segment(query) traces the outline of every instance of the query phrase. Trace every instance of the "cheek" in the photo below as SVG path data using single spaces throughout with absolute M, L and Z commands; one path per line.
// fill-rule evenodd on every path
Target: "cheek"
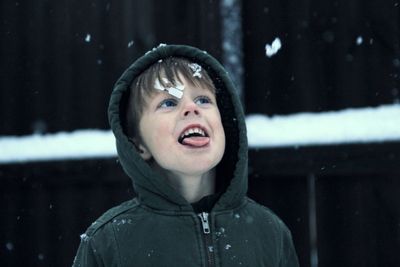
M 216 129 L 216 133 L 218 137 L 220 146 L 223 151 L 225 150 L 226 141 L 224 129 L 221 121 L 220 114 L 217 112 L 215 115 L 215 119 L 213 122 L 213 128 Z
M 224 130 L 222 124 L 221 125 L 221 129 L 220 134 L 221 142 L 220 140 L 221 145 L 220 146 L 222 154 L 224 153 L 226 144 L 226 140 Z
M 221 137 L 223 141 L 223 147 L 225 150 L 226 141 L 224 129 L 221 123 L 221 131 L 222 137 Z
M 216 118 L 214 122 L 214 123 L 219 130 L 220 134 L 223 136 L 224 142 L 225 144 L 225 134 L 221 119 L 220 113 L 218 111 L 215 117 Z
M 169 123 L 165 120 L 159 119 L 160 120 L 155 120 L 151 122 L 153 126 L 150 132 L 152 142 L 156 147 L 154 148 L 162 148 L 164 149 L 171 144 L 171 141 L 173 141 L 173 133 L 171 125 L 171 123 Z

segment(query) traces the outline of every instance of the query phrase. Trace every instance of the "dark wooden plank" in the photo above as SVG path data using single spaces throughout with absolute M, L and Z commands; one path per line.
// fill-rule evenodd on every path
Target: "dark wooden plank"
M 395 173 L 400 171 L 400 142 L 386 142 L 384 143 L 356 144 L 324 146 L 308 146 L 260 149 L 250 149 L 249 154 L 249 159 L 250 173 L 256 170 L 256 175 L 264 176 L 273 174 L 280 175 L 304 175 L 312 172 L 318 176 L 330 175 L 349 174 Z

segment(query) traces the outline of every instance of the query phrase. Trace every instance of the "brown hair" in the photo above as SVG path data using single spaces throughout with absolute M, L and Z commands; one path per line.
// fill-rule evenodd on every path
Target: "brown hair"
M 216 94 L 216 89 L 213 82 L 205 70 L 203 68 L 199 73 L 192 69 L 194 63 L 185 58 L 169 57 L 168 58 L 162 59 L 152 65 L 138 76 L 135 79 L 131 84 L 129 90 L 129 95 L 126 104 L 125 112 L 123 120 L 123 126 L 126 133 L 129 138 L 135 138 L 141 140 L 139 129 L 139 124 L 143 111 L 147 104 L 147 100 L 160 91 L 154 89 L 154 84 L 157 78 L 159 80 L 161 85 L 165 87 L 167 86 L 162 78 L 166 78 L 173 86 L 176 86 L 178 81 L 182 83 L 179 74 L 188 82 L 195 86 L 200 86 L 204 88 L 208 88 L 212 93 Z

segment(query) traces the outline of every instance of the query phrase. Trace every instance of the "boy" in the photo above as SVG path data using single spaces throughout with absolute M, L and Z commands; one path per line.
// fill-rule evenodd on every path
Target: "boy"
M 231 81 L 222 66 L 212 57 L 203 51 L 187 46 L 161 45 L 139 59 L 125 71 L 114 87 L 109 106 L 109 120 L 116 138 L 118 154 L 124 170 L 132 179 L 137 197 L 108 211 L 91 225 L 86 233 L 81 236 L 81 243 L 73 266 L 183 266 L 250 266 L 254 267 L 271 266 L 299 266 L 289 231 L 279 218 L 269 210 L 246 197 L 247 185 L 247 141 L 243 111 Z

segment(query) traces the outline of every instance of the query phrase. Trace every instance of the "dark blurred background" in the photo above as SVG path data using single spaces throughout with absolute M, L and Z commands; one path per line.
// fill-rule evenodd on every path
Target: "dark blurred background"
M 160 43 L 193 45 L 207 51 L 226 65 L 238 85 L 247 114 L 283 115 L 307 111 L 320 112 L 359 107 L 369 107 L 399 103 L 400 57 L 400 0 L 277 1 L 201 0 L 186 1 L 172 0 L 91 1 L 61 0 L 16 1 L 2 0 L 0 6 L 0 136 L 40 134 L 91 128 L 108 129 L 106 109 L 113 84 L 126 67 L 136 58 Z M 400 266 L 400 142 L 384 142 L 373 144 L 333 145 L 250 150 L 249 195 L 274 210 L 287 224 L 292 231 L 301 266 Z M 0 266 L 71 266 L 79 242 L 79 235 L 108 208 L 133 197 L 133 190 L 117 159 L 98 159 L 0 164 Z M 266 56 L 264 47 L 276 38 L 281 39 L 282 47 L 273 57 Z

